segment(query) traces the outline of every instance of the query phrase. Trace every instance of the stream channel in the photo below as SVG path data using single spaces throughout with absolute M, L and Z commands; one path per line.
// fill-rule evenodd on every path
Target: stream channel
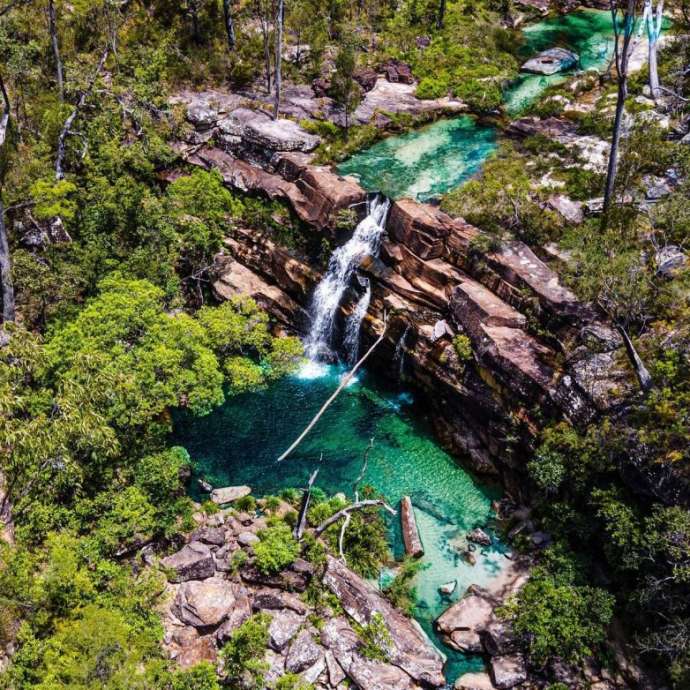
M 321 350 L 342 349 L 342 344 L 333 343 L 332 321 L 340 299 L 364 253 L 377 253 L 388 203 L 379 196 L 349 242 L 334 252 L 326 277 L 316 291 L 311 307 L 313 328 L 304 342 L 312 360 L 295 374 L 273 384 L 262 391 L 235 396 L 203 419 L 182 415 L 175 419 L 175 442 L 186 447 L 195 463 L 195 477 L 202 476 L 216 486 L 249 484 L 256 496 L 279 493 L 282 488 L 303 487 L 316 465 L 320 467 L 317 485 L 328 493 L 343 492 L 350 496 L 370 439 L 375 439 L 364 482 L 374 486 L 394 507 L 405 494 L 412 499 L 423 544 L 425 569 L 417 576 L 416 618 L 447 657 L 446 675 L 450 684 L 462 673 L 483 668 L 480 656 L 463 655 L 444 646 L 433 632 L 433 620 L 472 583 L 485 584 L 498 575 L 507 562 L 506 549 L 494 535 L 494 545 L 475 549 L 476 565 L 469 565 L 461 554 L 467 547 L 465 536 L 470 529 L 491 523 L 491 501 L 500 495 L 497 490 L 480 482 L 436 444 L 410 394 L 364 370 L 340 395 L 300 446 L 281 464 L 275 462 L 338 385 L 346 365 L 321 363 Z M 404 135 L 388 138 L 349 159 L 338 168 L 341 173 L 355 174 L 366 188 L 393 198 L 410 195 L 422 201 L 437 197 L 479 171 L 482 164 L 497 146 L 497 131 L 466 116 L 440 121 Z M 579 52 L 582 69 L 599 69 L 606 65 L 612 48 L 610 14 L 586 9 L 543 21 L 523 28 L 525 58 L 556 44 Z M 505 91 L 508 113 L 520 112 L 550 85 L 564 79 L 562 73 L 548 77 L 523 75 Z M 396 558 L 403 556 L 399 520 L 389 518 L 391 547 Z M 356 349 L 359 322 L 346 325 L 347 347 Z M 439 594 L 439 586 L 456 580 L 457 586 L 450 597 Z M 404 372 L 405 343 L 400 343 L 397 354 L 399 371 Z M 360 321 L 369 305 L 366 291 L 362 308 L 355 310 Z

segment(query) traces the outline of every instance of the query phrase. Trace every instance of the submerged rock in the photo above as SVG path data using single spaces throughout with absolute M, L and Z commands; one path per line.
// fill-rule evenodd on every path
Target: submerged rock
M 541 52 L 524 63 L 521 67 L 522 71 L 531 72 L 539 74 L 550 75 L 570 68 L 579 62 L 579 56 L 575 53 L 566 49 L 558 47 L 554 47 Z
M 215 503 L 220 505 L 230 503 L 251 494 L 251 487 L 244 485 L 242 486 L 232 486 L 214 489 L 211 493 L 211 500 Z
M 490 546 L 492 543 L 492 539 L 485 531 L 480 528 L 474 528 L 467 536 L 468 540 L 482 546 Z
M 439 587 L 439 592 L 443 595 L 449 596 L 453 594 L 457 587 L 457 580 L 453 580 L 444 584 Z

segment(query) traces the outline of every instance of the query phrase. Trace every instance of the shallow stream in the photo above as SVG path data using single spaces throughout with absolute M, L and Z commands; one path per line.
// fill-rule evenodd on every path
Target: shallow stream
M 391 198 L 411 197 L 421 201 L 429 201 L 458 186 L 479 171 L 486 160 L 497 148 L 498 132 L 495 127 L 478 122 L 475 118 L 464 115 L 450 119 L 443 119 L 403 135 L 386 138 L 367 149 L 357 153 L 339 165 L 337 170 L 342 174 L 354 175 L 367 190 L 381 192 Z M 521 55 L 524 60 L 547 48 L 557 46 L 571 49 L 580 56 L 580 63 L 572 69 L 549 76 L 522 73 L 505 91 L 505 108 L 509 116 L 516 117 L 538 99 L 549 87 L 563 82 L 577 71 L 602 70 L 607 66 L 613 51 L 613 32 L 609 12 L 589 9 L 556 16 L 522 28 L 523 43 Z

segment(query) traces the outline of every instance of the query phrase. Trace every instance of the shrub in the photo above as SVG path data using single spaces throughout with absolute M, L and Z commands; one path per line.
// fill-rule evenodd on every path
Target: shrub
M 392 643 L 392 639 L 383 617 L 379 612 L 374 612 L 368 624 L 360 626 L 355 624 L 355 629 L 360 639 L 360 645 L 359 650 L 362 656 L 368 659 L 385 662 L 389 660 Z
M 290 528 L 285 523 L 277 523 L 259 532 L 260 541 L 254 545 L 255 560 L 257 568 L 265 574 L 275 574 L 291 564 L 299 554 L 299 546 L 292 536 Z
M 466 362 L 472 359 L 473 354 L 472 345 L 469 337 L 463 334 L 458 334 L 453 339 L 453 346 L 458 357 L 461 362 Z
M 233 633 L 230 639 L 220 651 L 220 655 L 226 675 L 232 686 L 240 685 L 244 690 L 260 690 L 265 687 L 264 680 L 264 674 L 270 667 L 264 660 L 265 653 L 269 638 L 268 628 L 270 623 L 270 616 L 262 613 L 253 615 L 238 627 Z

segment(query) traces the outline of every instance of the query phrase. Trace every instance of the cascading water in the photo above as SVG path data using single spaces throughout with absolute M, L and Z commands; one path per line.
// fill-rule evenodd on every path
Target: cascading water
M 345 244 L 334 251 L 330 259 L 327 272 L 315 290 L 310 309 L 312 320 L 311 328 L 305 342 L 305 350 L 308 357 L 313 360 L 324 354 L 331 354 L 333 330 L 336 313 L 353 273 L 363 258 L 368 255 L 375 256 L 378 252 L 390 203 L 388 199 L 382 196 L 377 196 L 368 203 L 367 215 L 357 226 L 351 239 Z
M 371 288 L 370 281 L 365 278 L 366 282 L 366 289 L 358 301 L 353 311 L 347 319 L 345 329 L 345 335 L 343 341 L 343 346 L 346 356 L 349 365 L 353 366 L 357 362 L 359 351 L 359 338 L 362 322 L 367 312 L 371 297 Z
M 395 348 L 393 362 L 397 363 L 399 378 L 401 381 L 404 371 L 405 349 L 406 340 L 411 327 L 408 323 L 405 329 Z

